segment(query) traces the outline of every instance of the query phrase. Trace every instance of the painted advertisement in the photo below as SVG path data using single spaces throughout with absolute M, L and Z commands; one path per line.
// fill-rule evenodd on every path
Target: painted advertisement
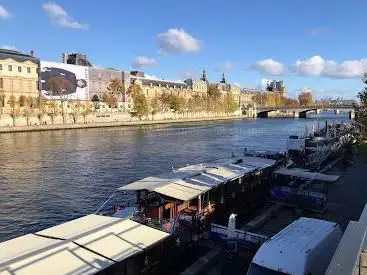
M 89 82 L 88 67 L 68 64 L 53 62 L 41 61 L 41 92 L 44 97 L 48 99 L 59 100 L 89 100 Z

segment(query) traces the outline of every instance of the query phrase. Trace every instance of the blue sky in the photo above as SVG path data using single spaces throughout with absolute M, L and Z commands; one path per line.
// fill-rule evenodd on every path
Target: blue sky
M 199 76 L 201 69 L 206 68 L 211 81 L 219 80 L 222 70 L 226 73 L 228 81 L 239 83 L 242 87 L 257 87 L 266 79 L 284 79 L 290 95 L 295 95 L 302 89 L 309 88 L 319 97 L 331 96 L 335 97 L 354 98 L 362 86 L 361 77 L 367 69 L 367 38 L 365 34 L 367 1 L 359 0 L 348 1 L 334 0 L 266 0 L 249 1 L 239 0 L 216 1 L 212 0 L 143 0 L 139 1 L 113 0 L 98 1 L 82 0 L 60 0 L 52 2 L 39 0 L 0 0 L 0 46 L 13 47 L 27 52 L 33 49 L 40 58 L 46 60 L 61 61 L 61 52 L 85 52 L 92 62 L 98 66 L 118 68 L 124 70 L 136 68 L 154 76 L 169 79 L 181 79 L 193 75 Z

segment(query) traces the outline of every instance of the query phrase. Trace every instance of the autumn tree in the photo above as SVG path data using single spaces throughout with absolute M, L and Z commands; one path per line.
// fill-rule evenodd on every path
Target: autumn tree
M 224 101 L 224 109 L 225 113 L 230 114 L 228 113 L 233 113 L 238 109 L 238 105 L 234 99 L 233 95 L 231 93 L 227 93 L 225 96 Z
M 82 106 L 81 114 L 83 117 L 84 123 L 86 123 L 86 117 L 90 114 L 92 113 L 92 108 L 91 104 L 89 104 L 88 102 L 86 103 Z
M 5 95 L 4 91 L 0 90 L 0 120 L 3 113 L 5 105 Z
M 8 104 L 10 107 L 10 115 L 13 121 L 13 126 L 15 126 L 15 123 L 16 119 L 19 115 L 20 114 L 19 109 L 17 106 L 19 103 L 14 95 L 12 95 L 9 97 Z
M 159 112 L 161 110 L 161 106 L 159 100 L 159 98 L 157 97 L 155 97 L 150 100 L 150 112 L 152 116 L 152 120 L 154 120 L 154 118 L 155 114 Z
M 300 106 L 306 107 L 312 105 L 313 101 L 312 93 L 310 92 L 303 91 L 305 92 L 301 92 L 298 97 L 299 102 Z
M 40 124 L 43 124 L 43 119 L 44 117 L 47 113 L 47 103 L 46 99 L 43 96 L 39 96 L 38 101 L 38 109 L 37 116 L 39 120 Z
M 110 108 L 115 107 L 116 107 L 117 102 L 117 98 L 115 94 L 109 92 L 105 92 L 102 97 L 102 101 L 108 104 Z
M 80 117 L 83 105 L 79 100 L 78 100 L 71 104 L 71 110 L 69 114 L 72 117 L 73 121 L 74 124 L 78 122 L 79 117 Z
M 169 109 L 170 107 L 170 94 L 165 92 L 164 92 L 159 96 L 159 100 L 161 104 L 163 111 L 165 111 Z
M 34 100 L 30 95 L 29 97 L 21 96 L 20 99 L 22 98 L 22 115 L 26 118 L 26 122 L 28 126 L 29 124 L 30 119 L 34 114 Z
M 47 104 L 47 108 L 48 114 L 51 120 L 51 123 L 54 124 L 55 118 L 60 114 L 58 105 L 56 101 L 48 101 Z
M 148 115 L 149 111 L 149 107 L 148 102 L 140 85 L 136 84 L 131 84 L 127 92 L 131 95 L 133 103 L 133 108 L 131 112 L 132 116 L 138 117 L 140 121 L 144 115 L 145 116 Z
M 298 107 L 298 100 L 296 99 L 286 98 L 284 102 L 284 105 L 287 107 Z
M 217 85 L 215 84 L 210 84 L 208 88 L 207 97 L 207 109 L 208 111 L 212 111 L 217 110 L 217 111 L 221 109 L 221 101 L 220 103 L 221 96 L 221 92 Z
M 115 78 L 111 80 L 107 87 L 108 92 L 113 95 L 115 95 L 117 99 L 119 98 L 121 99 L 123 92 L 123 87 L 124 87 L 122 82 L 121 79 L 117 78 Z
M 50 82 L 50 90 L 51 94 L 59 96 L 58 97 L 58 98 L 61 102 L 61 113 L 63 118 L 63 122 L 65 125 L 66 121 L 66 115 L 67 113 L 66 108 L 70 98 L 69 99 L 70 95 L 64 87 L 66 87 L 70 84 L 68 80 L 61 78 L 55 80 Z
M 169 105 L 170 109 L 174 111 L 175 112 L 180 112 L 184 108 L 185 102 L 184 98 L 180 97 L 176 95 L 172 94 L 171 96 L 170 94 L 170 100 Z

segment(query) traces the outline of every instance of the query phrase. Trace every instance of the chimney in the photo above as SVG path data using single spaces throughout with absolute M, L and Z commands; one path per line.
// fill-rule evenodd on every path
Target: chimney
M 30 54 L 32 57 L 35 57 L 35 53 L 33 49 L 32 51 L 31 49 Z

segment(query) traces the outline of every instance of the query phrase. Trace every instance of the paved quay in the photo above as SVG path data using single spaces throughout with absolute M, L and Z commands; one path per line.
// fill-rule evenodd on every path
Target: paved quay
M 198 118 L 178 119 L 156 120 L 127 121 L 111 122 L 92 123 L 80 124 L 56 124 L 40 125 L 24 126 L 20 126 L 0 127 L 0 133 L 30 132 L 39 131 L 63 130 L 76 129 L 98 128 L 109 127 L 128 127 L 132 126 L 153 125 L 165 124 L 184 123 L 210 121 L 232 120 L 249 119 L 245 116 L 229 116 L 227 117 L 216 117 Z

